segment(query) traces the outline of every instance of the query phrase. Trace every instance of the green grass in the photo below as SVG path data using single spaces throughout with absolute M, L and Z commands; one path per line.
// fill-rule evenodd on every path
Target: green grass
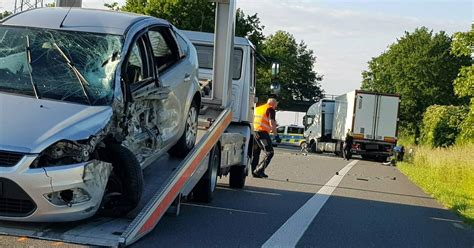
M 406 161 L 397 164 L 399 169 L 426 192 L 431 195 L 446 207 L 457 213 L 467 223 L 474 227 L 474 144 L 462 146 L 456 146 L 448 148 L 439 148 L 415 147 L 414 152 L 412 156 L 408 155 Z

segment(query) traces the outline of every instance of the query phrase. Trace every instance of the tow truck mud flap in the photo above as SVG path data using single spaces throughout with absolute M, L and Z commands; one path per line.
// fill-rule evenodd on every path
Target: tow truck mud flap
M 80 221 L 60 223 L 35 223 L 0 221 L 0 235 L 18 236 L 69 243 L 113 247 L 130 245 L 151 231 L 156 225 L 198 167 L 205 159 L 209 152 L 216 143 L 231 121 L 232 115 L 230 109 L 225 109 L 219 116 L 210 128 L 202 137 L 188 156 L 183 161 L 173 161 L 165 157 L 158 160 L 157 165 L 167 164 L 161 167 L 149 166 L 144 170 L 145 182 L 153 182 L 162 178 L 164 172 L 169 174 L 158 184 L 151 183 L 145 190 L 143 199 L 148 201 L 140 203 L 138 208 L 122 218 L 109 218 L 97 216 Z M 173 172 L 159 171 L 160 167 L 176 168 Z M 88 177 L 84 179 L 92 179 Z

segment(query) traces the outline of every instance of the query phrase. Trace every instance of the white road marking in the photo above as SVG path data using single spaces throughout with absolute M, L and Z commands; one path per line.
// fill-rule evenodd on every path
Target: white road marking
M 281 194 L 268 192 L 261 191 L 247 190 L 241 190 L 243 189 L 237 190 L 225 187 L 217 186 L 218 189 L 232 191 L 241 191 L 250 193 L 259 194 L 275 196 L 281 196 Z
M 263 244 L 261 248 L 282 247 L 295 247 L 307 229 L 341 181 L 346 173 L 359 161 L 355 160 L 348 164 L 335 175 L 312 197 L 299 209 Z
M 188 203 L 182 203 L 182 205 L 192 206 L 196 207 L 207 208 L 223 210 L 228 211 L 244 213 L 257 214 L 263 215 L 268 214 L 263 212 L 250 211 L 237 209 L 229 208 L 218 207 L 205 205 L 196 204 Z

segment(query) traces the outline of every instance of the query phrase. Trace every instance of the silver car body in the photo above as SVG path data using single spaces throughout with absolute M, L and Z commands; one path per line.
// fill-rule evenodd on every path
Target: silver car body
M 0 220 L 47 222 L 80 220 L 94 215 L 99 208 L 112 167 L 109 163 L 92 159 L 78 163 L 32 168 L 32 163 L 46 149 L 63 141 L 78 142 L 85 153 L 92 151 L 101 144 L 101 140 L 111 136 L 119 140 L 136 155 L 143 168 L 174 146 L 184 132 L 186 115 L 193 99 L 200 99 L 196 51 L 192 45 L 181 32 L 164 20 L 135 14 L 99 10 L 73 9 L 56 8 L 43 8 L 23 12 L 9 17 L 0 22 L 0 27 L 11 27 L 30 28 L 36 30 L 55 30 L 63 32 L 81 32 L 116 35 L 122 37 L 123 44 L 114 73 L 113 99 L 110 103 L 96 106 L 50 99 L 38 99 L 33 96 L 3 92 L 0 88 Z M 169 68 L 159 74 L 159 86 L 153 82 L 135 91 L 128 93 L 134 98 L 133 102 L 127 101 L 126 93 L 122 89 L 122 72 L 123 64 L 137 37 L 147 32 L 150 27 L 163 28 L 174 35 L 179 36 L 185 47 L 177 46 L 184 55 Z M 74 197 L 82 197 L 83 201 L 73 204 L 65 204 L 52 199 L 52 194 L 70 189 Z M 145 111 L 152 116 L 150 123 L 144 123 L 137 115 Z M 0 69 L 9 70 L 4 59 L 0 51 Z M 146 146 L 140 140 L 144 137 L 154 144 Z M 151 135 L 149 131 L 152 128 L 159 129 L 159 134 Z M 147 125 L 149 129 L 141 128 Z

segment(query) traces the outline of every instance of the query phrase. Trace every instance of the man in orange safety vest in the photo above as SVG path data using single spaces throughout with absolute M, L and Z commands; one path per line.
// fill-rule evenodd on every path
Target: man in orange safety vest
M 265 170 L 268 166 L 274 154 L 272 142 L 270 135 L 270 132 L 274 134 L 277 141 L 281 140 L 276 130 L 277 126 L 275 118 L 276 114 L 277 101 L 273 98 L 269 98 L 266 104 L 260 106 L 255 109 L 254 117 L 254 121 L 255 141 L 253 147 L 252 172 L 252 176 L 260 178 L 264 178 L 269 177 L 265 174 Z M 262 148 L 266 155 L 263 162 L 259 164 L 260 155 Z

